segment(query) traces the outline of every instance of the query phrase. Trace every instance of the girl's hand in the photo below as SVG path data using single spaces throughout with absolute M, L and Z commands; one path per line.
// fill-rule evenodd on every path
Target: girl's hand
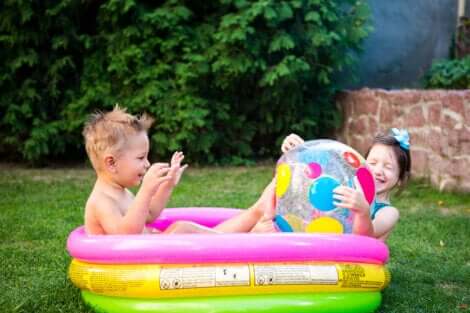
M 172 179 L 170 172 L 170 168 L 167 163 L 155 163 L 148 169 L 143 178 L 142 183 L 141 189 L 148 190 L 152 195 L 156 192 L 159 186 L 163 183 Z
M 295 134 L 290 134 L 284 139 L 282 144 L 281 146 L 281 150 L 284 154 L 285 153 L 304 143 L 304 140 L 299 136 Z
M 333 190 L 334 193 L 333 198 L 338 202 L 334 202 L 335 206 L 342 208 L 346 208 L 357 214 L 362 215 L 370 215 L 370 205 L 365 198 L 364 194 L 361 187 L 355 178 L 356 189 L 344 186 L 339 186 Z
M 171 176 L 171 178 L 168 182 L 171 186 L 172 187 L 176 186 L 179 182 L 182 175 L 184 171 L 188 166 L 186 163 L 183 167 L 181 164 L 182 160 L 183 162 L 184 156 L 183 152 L 178 151 L 173 154 L 173 155 L 171 159 L 171 165 L 169 171 L 169 176 Z

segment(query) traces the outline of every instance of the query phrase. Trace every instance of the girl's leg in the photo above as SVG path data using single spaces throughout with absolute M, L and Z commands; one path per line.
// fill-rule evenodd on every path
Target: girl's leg
M 269 224 L 271 224 L 275 214 L 275 178 L 270 183 L 264 190 L 262 194 L 255 204 L 235 217 L 225 221 L 215 227 L 214 230 L 225 233 L 246 232 L 254 231 L 257 232 L 274 232 L 274 227 L 269 228 Z
M 221 233 L 214 229 L 206 227 L 202 225 L 187 221 L 177 221 L 169 226 L 163 233 L 166 234 L 173 234 L 194 233 Z

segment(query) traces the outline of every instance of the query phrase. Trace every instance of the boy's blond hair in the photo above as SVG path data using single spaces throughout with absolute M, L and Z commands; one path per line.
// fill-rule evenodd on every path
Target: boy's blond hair
M 91 115 L 89 119 L 86 123 L 82 134 L 85 139 L 86 150 L 89 158 L 95 170 L 100 171 L 99 160 L 106 152 L 111 153 L 119 153 L 130 135 L 134 135 L 142 131 L 147 132 L 154 120 L 146 114 L 137 117 L 126 112 L 126 108 L 120 108 L 117 104 L 112 111 L 106 113 L 99 111 Z

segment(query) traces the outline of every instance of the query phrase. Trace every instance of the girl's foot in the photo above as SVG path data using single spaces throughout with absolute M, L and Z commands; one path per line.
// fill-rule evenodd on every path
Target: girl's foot
M 255 233 L 272 233 L 277 232 L 276 228 L 275 228 L 273 220 L 273 216 L 269 214 L 264 214 L 261 219 L 257 222 L 250 232 Z
M 266 214 L 270 215 L 271 214 L 274 218 L 275 212 L 276 203 L 275 190 L 275 186 L 276 180 L 274 177 L 273 179 L 265 188 L 262 194 L 256 203 L 253 205 L 252 210 L 254 210 L 260 217 Z
M 259 220 L 252 229 L 251 232 L 262 233 L 277 232 L 273 222 L 276 212 L 275 182 L 275 177 L 267 187 L 266 187 L 257 203 L 255 204 L 254 208 L 258 213 L 262 214 Z

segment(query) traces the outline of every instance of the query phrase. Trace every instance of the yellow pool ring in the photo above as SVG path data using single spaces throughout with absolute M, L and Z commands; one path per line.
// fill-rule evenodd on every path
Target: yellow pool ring
M 291 263 L 218 264 L 190 265 L 186 264 L 168 265 L 141 264 L 123 265 L 86 263 L 73 259 L 69 268 L 69 275 L 72 282 L 80 289 L 103 295 L 137 298 L 164 298 L 245 295 L 320 292 L 379 291 L 386 287 L 390 280 L 390 272 L 382 265 L 359 263 L 341 263 L 325 262 Z

